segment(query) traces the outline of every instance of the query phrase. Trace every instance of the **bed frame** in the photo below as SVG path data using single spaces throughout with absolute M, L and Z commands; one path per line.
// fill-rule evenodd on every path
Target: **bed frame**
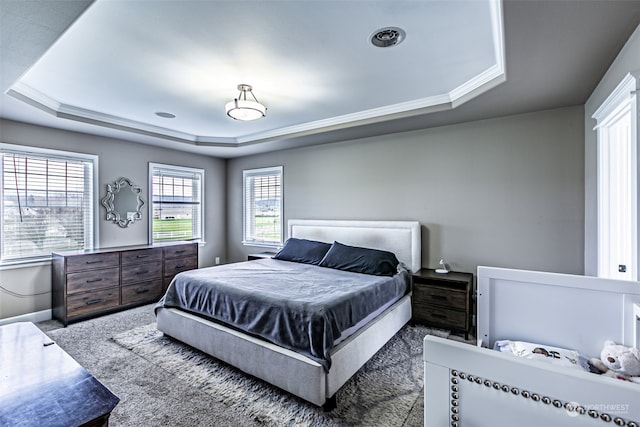
M 424 340 L 425 384 L 425 426 L 485 426 L 506 425 L 529 426 L 597 426 L 606 424 L 633 427 L 640 427 L 640 385 L 577 370 L 569 370 L 541 362 L 523 359 L 491 350 L 496 340 L 506 339 L 526 341 L 573 349 L 588 357 L 598 357 L 606 338 L 630 346 L 640 345 L 640 283 L 571 275 L 484 267 L 478 267 L 478 341 L 486 348 L 428 336 Z
M 157 311 L 157 328 L 166 334 L 232 365 L 316 405 L 329 409 L 335 406 L 335 393 L 369 359 L 411 319 L 410 295 L 407 295 L 385 310 L 377 317 L 334 348 L 331 353 L 332 364 L 329 373 L 318 363 L 304 356 L 262 340 L 179 310 L 162 308 Z M 412 221 L 338 221 L 290 220 L 288 224 L 288 236 L 331 243 L 337 241 L 349 245 L 388 250 L 394 252 L 398 259 L 414 271 L 420 270 L 421 254 L 421 232 L 419 223 Z

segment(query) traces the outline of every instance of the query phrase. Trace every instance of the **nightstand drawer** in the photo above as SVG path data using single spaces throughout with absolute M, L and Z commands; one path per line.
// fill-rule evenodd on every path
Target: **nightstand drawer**
M 466 292 L 434 287 L 429 287 L 422 284 L 414 284 L 413 294 L 413 298 L 418 305 L 423 305 L 430 306 L 434 304 L 462 310 L 466 310 L 467 300 Z
M 432 324 L 436 324 L 441 325 L 446 328 L 466 329 L 467 322 L 466 313 L 462 311 L 453 310 L 434 306 L 430 306 L 427 310 L 422 310 L 414 314 L 417 320 L 426 322 Z
M 273 258 L 276 254 L 277 253 L 267 252 L 263 252 L 261 253 L 256 253 L 248 254 L 248 261 L 255 260 Z

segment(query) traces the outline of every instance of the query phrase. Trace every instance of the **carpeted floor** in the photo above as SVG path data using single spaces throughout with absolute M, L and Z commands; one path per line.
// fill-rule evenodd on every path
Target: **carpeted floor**
M 178 427 L 207 426 L 232 426 L 236 427 L 257 426 L 261 424 L 247 416 L 230 411 L 227 406 L 175 376 L 169 375 L 146 360 L 117 344 L 111 339 L 114 335 L 155 321 L 151 304 L 118 313 L 72 324 L 63 329 L 58 322 L 52 321 L 36 324 L 60 346 L 120 398 L 120 402 L 113 411 L 110 420 L 110 426 L 174 426 Z
M 165 336 L 157 330 L 154 323 L 115 336 L 115 341 L 168 372 L 177 376 L 228 405 L 232 410 L 249 415 L 268 426 L 281 426 L 286 419 L 286 424 L 301 426 L 366 425 L 403 426 L 421 392 L 423 383 L 422 352 L 422 340 L 426 333 L 426 328 L 406 326 L 353 377 L 337 394 L 337 409 L 327 412 L 290 394 L 248 375 L 197 350 Z
M 427 333 L 427 328 L 407 326 L 350 380 L 338 393 L 338 407 L 333 411 L 325 412 L 291 395 L 243 373 L 200 352 L 162 335 L 155 330 L 152 304 L 73 324 L 64 329 L 57 321 L 42 322 L 37 325 L 122 400 L 111 414 L 110 426 L 252 426 L 263 425 L 286 426 L 290 425 L 327 426 L 357 425 L 364 426 L 419 426 L 423 425 L 422 380 L 422 339 Z

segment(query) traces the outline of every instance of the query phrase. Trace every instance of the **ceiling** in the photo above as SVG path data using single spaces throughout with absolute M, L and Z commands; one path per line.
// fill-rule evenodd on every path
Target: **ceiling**
M 48 1 L 0 0 L 0 84 L 0 114 L 3 118 L 228 158 L 275 150 L 338 141 L 546 109 L 583 104 L 640 21 L 640 1 L 604 0 L 525 0 L 295 1 Z M 252 84 L 256 97 L 269 108 L 265 118 L 251 122 L 238 122 L 225 115 L 224 104 L 238 96 L 237 84 Z M 376 30 L 392 26 L 404 29 L 407 38 L 395 47 L 373 47 L 368 40 Z M 175 114 L 173 119 L 157 117 L 157 111 Z

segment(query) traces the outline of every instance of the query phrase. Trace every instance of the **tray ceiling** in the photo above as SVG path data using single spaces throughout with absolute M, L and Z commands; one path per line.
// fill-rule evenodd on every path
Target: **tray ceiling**
M 417 1 L 121 1 L 98 0 L 92 3 L 21 77 L 8 88 L 7 94 L 54 116 L 193 146 L 234 148 L 338 130 L 451 109 L 505 81 L 502 4 L 499 0 Z M 225 116 L 224 105 L 238 95 L 237 84 L 252 84 L 255 96 L 269 109 L 265 118 L 251 122 L 239 122 Z M 377 29 L 394 26 L 406 31 L 406 39 L 394 47 L 378 48 L 368 41 Z M 172 118 L 158 117 L 158 112 L 176 115 Z

